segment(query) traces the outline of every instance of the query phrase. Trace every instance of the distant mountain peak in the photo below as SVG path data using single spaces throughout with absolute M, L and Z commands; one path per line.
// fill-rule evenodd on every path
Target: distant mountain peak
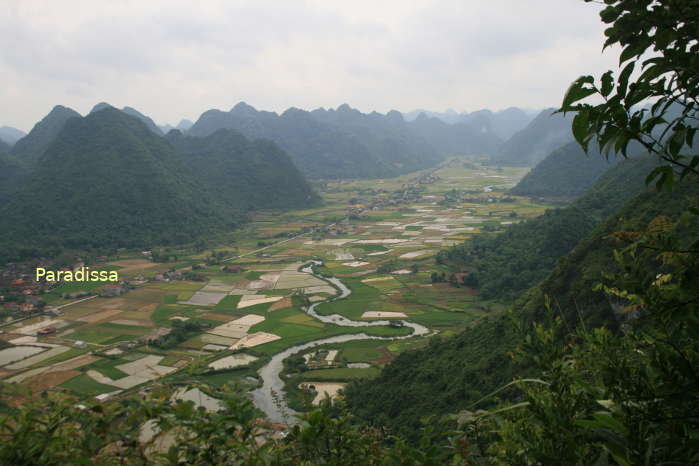
M 193 125 L 194 124 L 191 120 L 187 119 L 183 119 L 177 124 L 176 129 L 177 129 L 184 132 L 189 130 Z
M 257 109 L 243 101 L 242 101 L 238 103 L 230 110 L 230 113 L 257 113 Z
M 89 113 L 93 113 L 102 110 L 106 108 L 116 108 L 110 104 L 106 102 L 100 102 L 93 107 Z

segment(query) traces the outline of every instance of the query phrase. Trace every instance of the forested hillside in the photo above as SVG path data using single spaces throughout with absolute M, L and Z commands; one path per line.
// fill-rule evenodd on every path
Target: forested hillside
M 257 209 L 289 208 L 308 205 L 319 199 L 286 153 L 269 140 L 249 140 L 234 130 L 222 129 L 204 138 L 184 136 L 177 130 L 171 131 L 166 138 L 183 156 L 183 161 L 189 173 L 196 177 L 200 189 L 207 192 L 210 197 L 219 199 L 225 203 L 236 206 L 242 210 Z
M 609 171 L 583 196 L 567 207 L 551 209 L 542 215 L 511 226 L 501 233 L 475 235 L 462 244 L 443 251 L 438 255 L 440 261 L 449 265 L 457 271 L 467 272 L 467 283 L 479 289 L 483 297 L 491 299 L 513 300 L 522 292 L 544 279 L 551 271 L 558 260 L 569 252 L 606 217 L 622 206 L 625 201 L 633 197 L 645 189 L 645 176 L 658 164 L 654 158 L 646 156 L 623 161 Z
M 21 162 L 28 166 L 32 166 L 36 164 L 63 128 L 63 127 L 70 118 L 80 117 L 80 114 L 69 108 L 57 104 L 42 120 L 38 122 L 26 136 L 18 141 L 13 147 L 11 153 Z
M 611 251 L 623 245 L 612 236 L 614 232 L 643 230 L 658 214 L 676 220 L 699 193 L 697 183 L 685 182 L 672 192 L 642 191 L 596 228 L 568 254 L 562 258 L 545 280 L 522 295 L 512 307 L 513 319 L 505 313 L 485 318 L 455 337 L 435 341 L 422 350 L 404 353 L 383 369 L 376 379 L 355 382 L 346 388 L 346 398 L 352 412 L 373 425 L 383 425 L 414 440 L 418 437 L 419 419 L 428 416 L 457 412 L 516 377 L 532 375 L 535 369 L 519 361 L 513 361 L 510 356 L 525 335 L 517 330 L 516 322 L 522 323 L 524 329 L 541 320 L 548 300 L 555 313 L 562 314 L 569 333 L 583 320 L 589 326 L 609 325 L 613 328 L 618 324 L 620 307 L 602 291 L 594 291 L 594 285 L 601 282 L 604 274 L 618 270 Z M 513 396 L 513 392 L 505 391 L 499 398 Z M 478 406 L 483 408 L 499 399 Z
M 4 220 L 2 228 L 3 251 L 8 256 L 24 249 L 59 246 L 80 249 L 96 247 L 142 247 L 147 245 L 181 243 L 218 230 L 230 229 L 244 220 L 248 209 L 305 205 L 315 199 L 307 184 L 290 163 L 286 155 L 270 142 L 251 143 L 241 136 L 222 132 L 206 140 L 187 140 L 181 144 L 189 151 L 182 155 L 166 140 L 153 134 L 142 122 L 117 109 L 105 108 L 82 118 L 71 119 L 52 143 L 22 188 L 0 211 Z
M 536 165 L 510 192 L 516 195 L 539 197 L 554 199 L 573 199 L 585 193 L 597 180 L 604 173 L 618 161 L 616 157 L 609 159 L 601 156 L 597 150 L 592 150 L 587 155 L 576 142 L 571 142 L 555 150 L 543 160 Z
M 3 240 L 35 246 L 56 244 L 79 249 L 94 247 L 136 247 L 148 244 L 184 241 L 216 228 L 232 225 L 223 206 L 201 196 L 193 180 L 187 178 L 181 158 L 165 140 L 154 135 L 139 121 L 115 109 L 108 108 L 92 113 L 84 118 L 71 119 L 46 151 L 41 163 L 31 174 L 25 186 L 3 209 Z
M 548 108 L 543 111 L 523 129 L 511 136 L 492 157 L 492 163 L 503 165 L 526 166 L 534 166 L 556 149 L 573 140 L 571 128 L 571 117 L 560 114 L 554 114 L 555 108 Z
M 26 168 L 12 156 L 0 149 L 0 203 L 6 202 L 22 185 L 26 176 L 27 172 Z

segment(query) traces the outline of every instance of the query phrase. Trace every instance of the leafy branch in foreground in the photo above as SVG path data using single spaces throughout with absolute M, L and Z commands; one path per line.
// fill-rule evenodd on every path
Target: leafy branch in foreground
M 699 8 L 696 0 L 605 0 L 606 7 L 600 13 L 601 20 L 607 24 L 605 48 L 617 45 L 622 48 L 619 60 L 620 73 L 616 76 L 610 69 L 597 80 L 591 75 L 579 77 L 569 88 L 558 112 L 575 112 L 572 128 L 575 139 L 587 151 L 591 141 L 596 139 L 600 149 L 608 156 L 610 152 L 621 153 L 625 158 L 630 143 L 635 140 L 649 152 L 657 155 L 664 163 L 649 174 L 647 182 L 655 180 L 658 187 L 671 188 L 677 178 L 682 179 L 688 175 L 699 175 L 699 157 L 693 147 L 699 121 Z M 589 103 L 591 98 L 601 103 L 596 104 Z

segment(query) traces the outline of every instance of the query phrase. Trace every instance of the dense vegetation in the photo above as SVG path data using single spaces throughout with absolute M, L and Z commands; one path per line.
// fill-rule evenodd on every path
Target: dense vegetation
M 6 201 L 19 190 L 26 176 L 27 169 L 15 158 L 7 153 L 0 150 L 0 202 Z
M 57 105 L 40 121 L 34 126 L 28 135 L 21 139 L 13 146 L 11 154 L 27 166 L 33 166 L 36 164 L 59 134 L 68 120 L 76 117 L 80 118 L 80 114 L 69 108 L 59 105 Z
M 496 164 L 514 166 L 534 166 L 550 154 L 554 150 L 573 140 L 570 124 L 571 119 L 560 114 L 553 114 L 556 109 L 550 108 L 544 110 L 522 130 L 516 133 L 504 143 L 492 157 L 492 163 Z
M 74 118 L 68 121 L 41 159 L 42 163 L 35 168 L 22 188 L 1 210 L 3 252 L 8 259 L 32 248 L 50 248 L 135 247 L 186 242 L 213 231 L 228 229 L 243 221 L 248 209 L 304 205 L 316 199 L 305 181 L 292 166 L 287 156 L 271 143 L 261 142 L 251 143 L 240 136 L 221 133 L 204 140 L 188 140 L 183 143 L 188 152 L 182 155 L 166 140 L 151 133 L 142 122 L 112 107 L 92 113 L 84 118 Z
M 511 226 L 501 233 L 475 235 L 462 244 L 438 253 L 439 260 L 453 268 L 455 272 L 467 273 L 465 280 L 468 285 L 478 288 L 483 296 L 488 299 L 513 300 L 521 293 L 544 279 L 551 271 L 559 259 L 568 253 L 606 217 L 610 215 L 628 199 L 636 195 L 645 188 L 644 180 L 647 173 L 655 167 L 656 163 L 652 157 L 642 157 L 626 161 L 610 170 L 582 197 L 566 207 L 547 210 L 545 214 Z
M 618 160 L 614 158 L 608 160 L 600 156 L 599 152 L 592 152 L 586 157 L 584 152 L 576 142 L 571 142 L 555 150 L 537 165 L 509 192 L 518 195 L 556 199 L 574 199 L 585 193 L 597 180 L 605 172 Z
M 344 104 L 336 110 L 318 110 L 310 112 L 292 108 L 279 115 L 272 112 L 257 111 L 252 107 L 241 102 L 228 112 L 213 110 L 206 111 L 187 133 L 193 136 L 206 136 L 222 128 L 235 129 L 250 138 L 263 138 L 273 140 L 289 153 L 297 167 L 307 176 L 314 178 L 357 178 L 394 176 L 430 166 L 441 160 L 440 155 L 422 139 L 411 133 L 398 113 L 386 115 L 374 114 L 363 114 Z
M 227 204 L 234 205 L 243 210 L 258 209 L 288 208 L 311 204 L 319 199 L 287 155 L 275 144 L 267 140 L 259 140 L 251 141 L 235 131 L 223 129 L 203 138 L 182 136 L 178 131 L 171 131 L 166 138 L 183 157 L 183 161 L 189 172 L 196 178 L 198 186 L 202 191 L 208 192 L 209 197 L 220 199 Z
M 604 292 L 593 288 L 605 275 L 617 270 L 613 252 L 620 244 L 610 236 L 616 231 L 639 231 L 660 214 L 676 220 L 699 193 L 699 187 L 686 182 L 678 190 L 668 193 L 643 192 L 598 227 L 559 262 L 554 271 L 538 285 L 524 293 L 514 304 L 511 315 L 497 315 L 485 318 L 455 337 L 433 342 L 425 349 L 402 354 L 384 369 L 377 379 L 354 382 L 346 391 L 348 404 L 352 412 L 373 425 L 383 425 L 411 439 L 419 438 L 420 419 L 426 416 L 450 413 L 463 409 L 516 377 L 522 377 L 530 372 L 532 365 L 519 360 L 514 361 L 508 356 L 527 335 L 523 330 L 543 319 L 548 304 L 560 315 L 570 331 L 584 321 L 587 326 L 597 327 L 601 325 L 617 328 L 620 317 L 615 311 L 622 309 Z M 699 225 L 684 227 L 687 234 Z M 504 392 L 506 398 L 513 396 L 512 392 Z

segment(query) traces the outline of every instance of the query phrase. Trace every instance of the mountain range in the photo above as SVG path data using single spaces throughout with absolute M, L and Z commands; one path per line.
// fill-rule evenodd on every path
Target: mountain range
M 444 112 L 434 112 L 426 110 L 415 110 L 410 112 L 402 113 L 406 121 L 413 121 L 423 114 L 427 117 L 436 118 L 448 124 L 465 123 L 472 126 L 476 129 L 481 129 L 485 128 L 503 140 L 507 140 L 516 132 L 524 128 L 534 118 L 536 114 L 516 107 L 510 107 L 506 109 L 494 112 L 490 110 L 484 109 L 472 112 L 467 112 L 459 113 L 451 109 Z
M 32 156 L 39 160 L 26 176 L 26 181 L 0 209 L 0 215 L 4 220 L 0 232 L 0 242 L 6 255 L 39 245 L 84 249 L 99 247 L 142 247 L 154 244 L 172 244 L 190 241 L 206 233 L 229 230 L 244 221 L 249 210 L 311 205 L 317 198 L 284 152 L 269 141 L 250 141 L 233 131 L 220 131 L 208 138 L 165 138 L 158 136 L 140 119 L 107 105 L 83 117 L 62 118 L 71 113 L 62 108 L 55 109 L 26 137 L 38 142 L 30 146 L 37 148 L 39 140 L 60 121 L 62 126 L 43 154 Z M 15 167 L 14 159 L 0 158 L 6 167 Z
M 431 166 L 441 160 L 441 156 L 423 140 L 412 134 L 398 114 L 381 115 L 377 113 L 363 114 L 344 104 L 336 110 L 316 110 L 312 112 L 291 108 L 279 115 L 273 112 L 259 111 L 242 102 L 229 111 L 211 110 L 204 112 L 187 133 L 194 136 L 206 136 L 222 128 L 234 129 L 251 138 L 263 138 L 273 140 L 289 153 L 297 167 L 307 176 L 313 178 L 371 178 L 393 176 Z

